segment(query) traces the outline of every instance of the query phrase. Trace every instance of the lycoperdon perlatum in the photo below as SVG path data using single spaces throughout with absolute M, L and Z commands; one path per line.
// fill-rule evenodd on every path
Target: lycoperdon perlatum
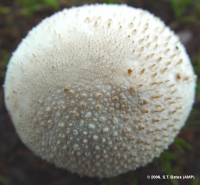
M 146 11 L 122 5 L 89 5 L 63 10 L 45 19 L 30 31 L 17 48 L 13 54 L 8 65 L 4 87 L 6 105 L 16 129 L 21 139 L 31 150 L 44 159 L 58 166 L 81 175 L 104 177 L 114 176 L 145 165 L 150 162 L 171 144 L 188 117 L 194 100 L 195 76 L 189 59 L 183 46 L 176 35 L 158 18 Z

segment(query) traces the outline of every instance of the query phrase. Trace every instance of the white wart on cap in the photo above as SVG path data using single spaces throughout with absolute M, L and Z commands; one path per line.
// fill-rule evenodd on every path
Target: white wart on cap
M 13 54 L 9 63 L 5 83 L 5 100 L 7 108 L 11 116 L 17 131 L 23 142 L 38 155 L 57 166 L 62 167 L 82 175 L 104 177 L 114 176 L 145 165 L 151 161 L 154 157 L 158 157 L 162 151 L 168 147 L 184 124 L 190 112 L 194 100 L 195 76 L 189 59 L 182 45 L 174 34 L 162 21 L 146 11 L 122 5 L 91 5 L 76 8 L 66 9 L 42 21 L 39 25 L 32 29 Z

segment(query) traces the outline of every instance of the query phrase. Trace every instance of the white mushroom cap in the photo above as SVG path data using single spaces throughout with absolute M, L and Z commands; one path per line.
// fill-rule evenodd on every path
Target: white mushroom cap
M 17 131 L 23 142 L 38 155 L 58 166 L 83 175 L 103 177 L 114 176 L 147 164 L 155 157 L 159 156 L 162 151 L 168 147 L 184 124 L 190 112 L 194 100 L 195 76 L 189 59 L 184 48 L 177 37 L 162 21 L 146 11 L 122 5 L 90 5 L 76 8 L 66 9 L 44 20 L 29 32 L 27 36 L 20 44 L 14 53 L 8 66 L 5 83 L 5 99 L 7 108 L 11 116 Z

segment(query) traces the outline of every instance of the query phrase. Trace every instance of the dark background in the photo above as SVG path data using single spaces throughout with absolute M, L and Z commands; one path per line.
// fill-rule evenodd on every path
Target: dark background
M 200 185 L 200 81 L 197 82 L 196 95 L 196 99 L 193 110 L 186 124 L 174 142 L 167 151 L 163 152 L 160 158 L 156 159 L 150 164 L 144 167 L 116 177 L 107 179 L 103 179 L 80 177 L 65 170 L 59 169 L 36 156 L 28 149 L 24 146 L 17 135 L 7 112 L 5 108 L 3 94 L 3 85 L 6 67 L 12 53 L 23 37 L 25 37 L 28 31 L 45 17 L 50 15 L 54 12 L 62 9 L 66 7 L 76 6 L 88 3 L 125 3 L 131 6 L 140 7 L 149 11 L 163 19 L 165 23 L 173 29 L 179 35 L 189 54 L 199 80 L 200 77 L 200 0 L 123 0 L 108 0 L 102 1 L 94 0 L 88 1 L 72 0 L 0 0 L 0 185 L 144 185 L 148 184 L 171 185 Z M 194 175 L 196 180 L 148 180 L 146 175 Z

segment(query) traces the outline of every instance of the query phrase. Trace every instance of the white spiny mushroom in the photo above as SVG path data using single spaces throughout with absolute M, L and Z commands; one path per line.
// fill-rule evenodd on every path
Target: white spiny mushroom
M 38 155 L 58 166 L 80 174 L 90 176 L 107 177 L 114 176 L 147 164 L 155 157 L 159 156 L 161 152 L 169 146 L 185 122 L 190 112 L 194 100 L 195 76 L 189 59 L 184 48 L 177 37 L 162 21 L 146 11 L 122 5 L 89 5 L 82 7 L 67 9 L 57 13 L 50 17 L 43 20 L 39 25 L 32 29 L 16 50 L 10 60 L 7 71 L 5 83 L 5 102 L 17 131 L 23 142 Z

